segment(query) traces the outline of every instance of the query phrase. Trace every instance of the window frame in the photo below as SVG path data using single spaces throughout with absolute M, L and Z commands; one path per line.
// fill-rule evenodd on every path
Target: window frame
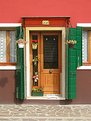
M 0 28 L 0 31 L 6 31 L 6 62 L 0 62 L 0 66 L 3 65 L 16 65 L 16 62 L 10 62 L 10 31 L 15 31 L 15 29 L 13 27 L 12 29 L 8 28 L 4 29 L 6 28 L 1 29 L 3 28 Z
M 20 23 L 0 23 L 0 31 L 16 31 L 16 27 L 23 25 Z M 8 70 L 6 69 L 11 70 L 16 70 L 16 62 L 0 62 L 0 70 Z M 6 35 L 7 39 L 8 37 L 8 32 Z M 10 40 L 9 39 L 9 41 L 10 41 Z M 7 41 L 6 40 L 6 42 L 7 42 Z M 9 44 L 9 46 L 10 46 L 10 45 Z M 10 49 L 9 48 L 9 50 L 10 50 Z M 8 52 L 9 52 L 9 51 L 8 50 Z
M 83 70 L 83 69 L 87 70 L 91 70 L 91 61 L 88 60 L 87 62 L 81 62 L 84 64 L 76 69 L 80 70 L 79 69 Z M 77 23 L 78 28 L 79 27 L 82 27 L 83 29 L 88 30 L 90 29 L 91 31 L 91 23 Z M 91 44 L 88 48 L 88 52 L 89 51 L 91 50 Z M 90 52 L 88 56 L 90 56 L 91 54 L 91 52 Z M 88 41 L 88 46 L 89 44 L 89 39 Z
M 87 46 L 88 44 L 87 49 L 87 62 L 83 62 L 83 66 L 91 66 L 91 30 L 87 29 L 85 29 L 83 30 L 87 32 Z M 90 27 L 90 29 L 91 29 L 91 28 Z

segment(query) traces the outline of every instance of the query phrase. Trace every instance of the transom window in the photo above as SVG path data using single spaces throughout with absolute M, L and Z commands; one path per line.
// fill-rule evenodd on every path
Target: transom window
M 13 30 L 0 30 L 0 65 L 5 64 L 15 64 L 16 60 L 16 44 L 15 31 Z

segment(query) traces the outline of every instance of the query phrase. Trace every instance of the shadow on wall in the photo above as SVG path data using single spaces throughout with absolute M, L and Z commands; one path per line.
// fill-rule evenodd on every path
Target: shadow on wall
M 5 78 L 1 78 L 0 81 L 0 87 L 3 87 L 1 88 L 5 87 L 8 82 L 8 79 L 4 77 Z

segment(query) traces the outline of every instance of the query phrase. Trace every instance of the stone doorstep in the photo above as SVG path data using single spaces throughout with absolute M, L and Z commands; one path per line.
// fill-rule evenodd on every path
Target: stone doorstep
M 64 100 L 66 99 L 58 95 L 52 94 L 54 95 L 50 95 L 38 96 L 31 96 L 27 98 L 27 100 L 31 99 L 32 100 L 36 99 L 39 100 Z

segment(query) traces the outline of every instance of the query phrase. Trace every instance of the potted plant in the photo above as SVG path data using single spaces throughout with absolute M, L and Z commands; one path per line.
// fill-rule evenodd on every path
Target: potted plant
M 34 64 L 34 66 L 37 66 L 38 58 L 38 56 L 35 56 L 33 60 Z
M 32 90 L 32 94 L 30 95 L 35 96 L 43 96 L 43 89 L 39 87 L 33 87 Z
M 73 46 L 78 42 L 75 40 L 67 40 L 67 42 L 66 42 L 69 46 L 71 48 L 75 47 Z
M 22 40 L 24 39 L 20 39 L 15 42 L 18 43 L 18 47 L 20 48 L 24 48 L 24 44 L 26 44 L 26 41 Z
M 32 77 L 34 80 L 34 82 L 38 82 L 38 74 L 36 74 Z
M 32 40 L 32 49 L 35 50 L 37 49 L 38 45 L 38 40 Z

